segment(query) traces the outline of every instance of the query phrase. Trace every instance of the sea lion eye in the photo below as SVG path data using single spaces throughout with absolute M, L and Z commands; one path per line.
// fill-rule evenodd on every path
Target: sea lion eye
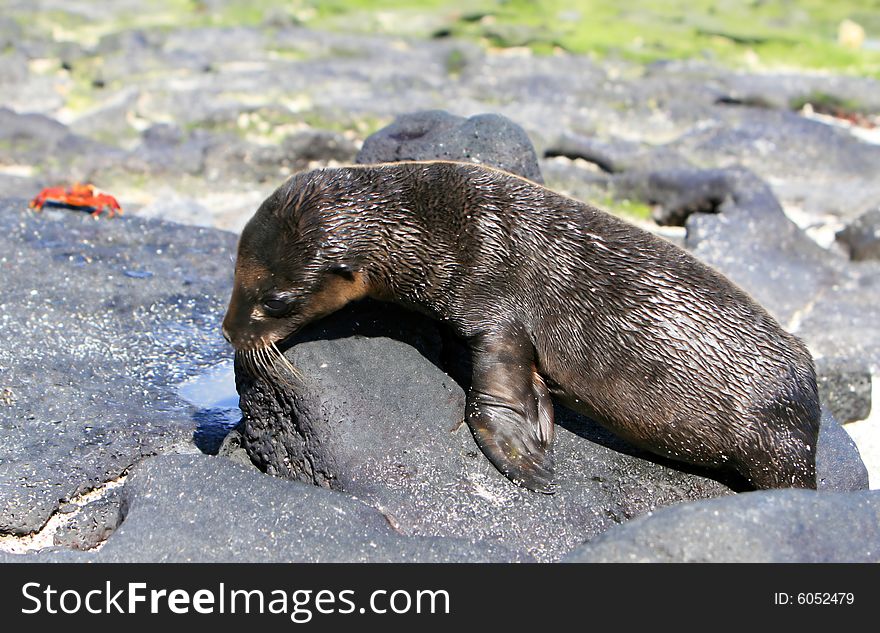
M 349 265 L 342 263 L 335 263 L 330 265 L 329 272 L 344 278 L 350 281 L 354 281 L 354 271 Z
M 289 305 L 286 301 L 275 298 L 271 298 L 264 301 L 263 306 L 264 311 L 267 315 L 277 317 L 282 316 L 287 312 Z

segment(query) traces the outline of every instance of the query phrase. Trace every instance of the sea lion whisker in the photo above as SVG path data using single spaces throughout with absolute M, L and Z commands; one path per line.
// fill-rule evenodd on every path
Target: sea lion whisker
M 274 370 L 274 364 L 269 357 L 268 350 L 266 347 L 258 348 L 257 354 L 264 377 L 268 379 L 275 377 L 276 373 Z
M 279 349 L 274 342 L 269 344 L 274 353 L 273 360 L 280 361 L 284 367 L 297 381 L 302 382 L 303 378 L 302 374 Z

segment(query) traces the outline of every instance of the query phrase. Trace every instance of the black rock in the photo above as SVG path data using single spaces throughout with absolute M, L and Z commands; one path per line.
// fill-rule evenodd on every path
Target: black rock
M 121 523 L 122 519 L 121 506 L 122 498 L 118 489 L 114 489 L 104 496 L 83 506 L 75 515 L 64 523 L 56 532 L 53 538 L 54 545 L 78 550 L 89 550 L 94 548 L 105 541 Z
M 856 261 L 872 259 L 876 260 L 880 259 L 880 207 L 864 213 L 836 234 L 837 241 L 843 244 L 849 253 L 851 259 Z
M 780 199 L 798 207 L 805 216 L 819 219 L 830 214 L 846 221 L 877 205 L 880 195 L 880 186 L 874 176 L 880 169 L 880 146 L 862 141 L 846 130 L 806 118 L 791 112 L 762 108 L 733 108 L 720 106 L 715 109 L 715 120 L 706 125 L 696 126 L 668 146 L 695 164 L 710 166 L 741 165 L 773 183 L 773 190 Z
M 641 199 L 656 206 L 652 214 L 653 219 L 660 225 L 683 226 L 691 215 L 699 213 L 708 214 L 718 213 L 721 205 L 727 201 L 732 201 L 738 192 L 737 185 L 744 175 L 727 170 L 703 170 L 691 168 L 665 169 L 640 173 L 629 173 L 615 180 L 615 187 L 619 195 L 624 194 Z M 783 212 L 765 186 L 757 189 L 772 200 L 762 201 L 763 207 L 773 214 L 779 215 Z
M 868 473 L 855 443 L 850 436 L 834 418 L 828 409 L 823 407 L 817 446 L 816 463 L 817 489 L 824 491 L 856 491 L 869 489 Z
M 64 501 L 118 477 L 144 456 L 185 448 L 193 451 L 198 410 L 178 397 L 175 386 L 232 353 L 218 331 L 231 281 L 235 234 L 127 217 L 95 220 L 83 211 L 47 208 L 40 214 L 27 209 L 25 200 L 0 201 L 0 265 L 3 281 L 0 321 L 0 474 L 0 533 L 25 534 L 38 530 Z
M 728 89 L 726 94 L 730 96 L 732 101 L 743 103 L 763 102 L 769 107 L 788 110 L 799 103 L 814 101 L 822 95 L 841 101 L 860 105 L 863 112 L 874 112 L 880 110 L 880 81 L 852 75 L 779 73 L 763 73 L 752 74 L 736 72 L 723 75 L 722 80 Z
M 40 162 L 36 152 L 43 156 L 53 150 L 70 133 L 67 127 L 51 118 L 38 114 L 20 114 L 6 107 L 0 107 L 0 140 L 3 144 L 4 154 L 20 162 L 25 162 L 29 164 Z
M 718 499 L 695 502 L 664 509 L 611 530 L 567 555 L 565 562 L 777 562 L 792 563 L 843 562 L 880 562 L 880 491 L 844 492 L 835 493 L 788 489 L 750 492 Z
M 543 153 L 544 157 L 564 156 L 571 159 L 582 159 L 594 164 L 604 172 L 617 173 L 628 171 L 646 171 L 680 169 L 691 167 L 689 162 L 673 150 L 663 147 L 655 147 L 621 139 L 602 139 L 569 133 L 563 135 L 545 149 Z
M 197 455 L 177 455 L 147 459 L 132 472 L 122 490 L 123 522 L 98 552 L 75 552 L 56 549 L 32 554 L 0 557 L 4 561 L 64 562 L 79 561 L 106 562 L 517 562 L 531 560 L 527 555 L 492 543 L 476 543 L 473 536 L 447 539 L 401 536 L 389 517 L 349 495 L 268 476 L 222 458 Z
M 393 123 L 367 138 L 355 161 L 362 164 L 411 160 L 447 160 L 482 163 L 519 175 L 539 183 L 543 182 L 534 148 L 525 131 L 519 126 L 505 117 L 495 114 L 476 115 L 466 119 L 438 110 L 430 110 L 397 116 Z
M 880 321 L 880 302 L 876 301 L 880 293 L 880 262 L 867 261 L 847 266 L 832 283 L 822 288 L 821 293 L 811 298 L 797 316 L 795 333 L 807 342 L 813 354 L 819 361 L 818 366 L 820 370 L 836 372 L 835 382 L 838 392 L 866 393 L 864 370 L 870 368 L 875 372 L 880 366 L 880 330 L 877 326 Z
M 94 179 L 97 174 L 121 161 L 125 155 L 123 151 L 73 133 L 64 125 L 46 116 L 34 113 L 20 114 L 8 108 L 0 107 L 0 145 L 5 159 L 22 164 L 42 166 L 42 176 L 47 180 L 76 181 L 86 181 Z
M 294 169 L 301 169 L 307 167 L 310 161 L 319 161 L 323 162 L 336 161 L 347 163 L 353 161 L 358 151 L 354 143 L 341 134 L 324 130 L 305 130 L 288 136 L 282 141 L 282 151 L 285 159 L 294 165 Z
M 558 488 L 555 495 L 542 495 L 517 487 L 497 472 L 480 452 L 464 422 L 464 393 L 458 384 L 408 344 L 386 338 L 357 337 L 318 339 L 293 346 L 286 355 L 304 377 L 298 386 L 286 388 L 250 377 L 238 367 L 237 380 L 244 415 L 238 440 L 261 469 L 280 476 L 309 482 L 350 493 L 384 512 L 401 532 L 412 535 L 453 537 L 463 535 L 529 552 L 541 561 L 554 560 L 576 544 L 616 524 L 664 505 L 702 497 L 728 494 L 728 488 L 718 482 L 654 462 L 585 419 L 559 408 L 555 455 Z M 338 335 L 346 330 L 343 321 L 349 319 L 350 332 L 358 332 L 356 310 L 339 317 L 332 329 Z M 436 357 L 430 335 L 425 337 L 430 356 Z
M 146 129 L 142 134 L 142 143 L 127 155 L 124 165 L 126 172 L 147 174 L 158 177 L 179 176 L 184 174 L 197 175 L 203 172 L 205 165 L 205 155 L 213 146 L 222 144 L 219 138 L 197 131 L 187 136 L 179 126 L 170 124 L 156 124 Z
M 868 363 L 853 364 L 853 359 L 839 359 L 823 357 L 816 359 L 816 368 L 820 399 L 828 408 L 833 416 L 843 424 L 864 419 L 870 414 L 872 402 L 872 375 Z
M 841 264 L 809 238 L 787 218 L 770 188 L 750 171 L 739 167 L 719 170 L 682 169 L 647 172 L 625 172 L 614 178 L 614 186 L 618 193 L 660 205 L 659 221 L 666 224 L 686 224 L 687 234 L 685 245 L 700 259 L 716 268 L 747 291 L 786 327 L 801 309 L 835 280 Z
M 277 182 L 284 176 L 283 166 L 284 156 L 280 146 L 260 145 L 241 139 L 232 134 L 205 134 L 199 136 L 205 140 L 204 157 L 204 173 L 208 180 L 228 182 Z
M 143 131 L 142 136 L 143 143 L 147 146 L 174 146 L 180 144 L 184 139 L 184 134 L 182 129 L 178 125 L 167 123 L 157 123 L 149 127 Z

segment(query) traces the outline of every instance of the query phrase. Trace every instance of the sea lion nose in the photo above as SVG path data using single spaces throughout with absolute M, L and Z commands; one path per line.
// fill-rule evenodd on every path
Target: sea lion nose
M 222 333 L 227 342 L 232 343 L 232 331 L 234 330 L 231 313 L 228 310 L 222 322 L 221 329 Z

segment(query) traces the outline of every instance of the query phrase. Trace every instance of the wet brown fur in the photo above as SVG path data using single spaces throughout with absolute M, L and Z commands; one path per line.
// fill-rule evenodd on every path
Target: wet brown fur
M 294 176 L 266 200 L 241 235 L 233 294 L 223 329 L 237 349 L 252 349 L 283 339 L 307 323 L 363 296 L 400 303 L 448 323 L 472 347 L 474 372 L 466 417 L 479 445 L 498 468 L 517 483 L 547 492 L 552 478 L 552 394 L 567 405 L 590 416 L 634 444 L 677 460 L 739 472 L 757 487 L 815 487 L 815 458 L 819 410 L 813 363 L 808 350 L 737 286 L 681 249 L 597 209 L 505 172 L 470 164 L 437 161 L 398 163 L 319 170 Z M 281 317 L 267 315 L 261 307 L 269 297 L 281 297 L 290 310 Z

